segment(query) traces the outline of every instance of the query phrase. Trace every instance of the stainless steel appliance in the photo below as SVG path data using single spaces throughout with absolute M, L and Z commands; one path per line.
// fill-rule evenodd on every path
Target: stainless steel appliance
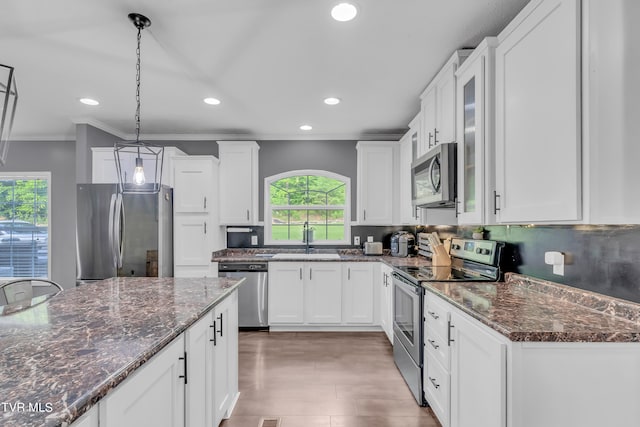
M 415 237 L 410 233 L 406 231 L 397 231 L 392 234 L 391 239 L 391 256 L 404 257 L 414 254 L 415 242 Z
M 394 287 L 394 311 L 393 318 L 394 340 L 394 360 L 419 405 L 427 404 L 423 394 L 423 389 L 424 347 L 423 301 L 424 289 L 421 284 L 426 282 L 459 281 L 496 281 L 501 279 L 500 261 L 504 243 L 484 240 L 468 240 L 453 238 L 450 251 L 451 266 L 433 266 L 417 267 L 407 266 L 395 267 L 392 275 Z
M 380 242 L 365 242 L 364 245 L 363 253 L 366 255 L 381 255 L 383 254 L 383 250 L 382 243 Z
M 456 143 L 443 143 L 437 145 L 431 149 L 425 154 L 412 162 L 412 202 L 414 206 L 435 208 L 440 207 L 454 207 L 456 199 L 456 172 L 457 152 Z
M 171 188 L 163 186 L 158 194 L 119 194 L 117 184 L 77 184 L 76 267 L 76 279 L 78 284 L 118 276 L 148 276 L 169 277 L 173 276 L 173 194 Z
M 264 262 L 238 263 L 237 262 L 224 262 L 219 264 L 218 269 L 220 277 L 245 277 L 246 281 L 238 289 L 238 321 L 240 329 L 268 329 L 268 310 L 267 306 L 268 296 L 268 264 Z

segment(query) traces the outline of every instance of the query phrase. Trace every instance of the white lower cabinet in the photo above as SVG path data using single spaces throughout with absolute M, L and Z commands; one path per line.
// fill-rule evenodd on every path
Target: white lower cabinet
M 342 321 L 342 294 L 341 263 L 318 262 L 316 263 L 304 263 L 304 319 L 306 323 L 313 324 L 340 324 Z
M 214 426 L 218 426 L 223 419 L 229 418 L 238 396 L 238 291 L 235 292 L 213 308 L 213 315 L 214 349 L 213 354 L 214 376 L 213 382 L 214 404 Z
M 443 427 L 486 426 L 504 427 L 506 423 L 506 352 L 508 340 L 459 311 L 437 296 L 427 292 L 424 300 L 425 314 L 425 347 L 424 376 L 423 380 L 425 396 Z
M 304 320 L 303 316 L 304 294 L 303 286 L 304 268 L 304 263 L 294 262 L 270 262 L 268 268 L 269 285 L 268 300 L 268 319 L 270 325 L 285 324 L 302 324 Z
M 342 327 L 348 326 L 359 327 L 367 326 L 372 327 L 379 323 L 377 304 L 379 304 L 377 281 L 374 275 L 374 263 L 362 262 L 351 263 L 335 262 L 269 262 L 269 324 L 273 326 Z
M 351 324 L 373 324 L 374 320 L 374 310 L 375 284 L 373 270 L 373 264 L 365 262 L 352 262 L 342 264 L 342 296 L 343 302 L 342 307 L 344 323 Z
M 450 316 L 450 347 L 451 364 L 450 369 L 451 380 L 450 389 L 450 425 L 460 427 L 474 427 L 481 425 L 496 427 L 506 427 L 506 339 L 499 339 L 489 332 L 488 328 L 479 325 L 477 321 L 471 320 L 466 315 L 453 311 Z
M 381 264 L 380 267 L 381 282 L 380 289 L 380 325 L 391 343 L 393 344 L 393 287 L 392 276 L 393 268 L 385 264 Z
M 173 341 L 164 349 L 141 367 L 114 390 L 101 400 L 99 410 L 101 427 L 134 427 L 144 425 L 175 427 L 184 426 L 185 413 L 184 408 L 185 341 L 182 335 Z
M 98 413 L 100 427 L 152 425 L 156 426 L 217 427 L 223 419 L 229 417 L 238 396 L 238 303 L 236 290 L 145 364 L 103 399 L 91 411 Z M 99 424 L 92 421 L 94 416 L 89 415 L 76 421 L 73 427 L 93 427 Z
M 637 404 L 637 398 L 640 394 L 640 348 L 637 343 L 581 342 L 514 342 L 430 292 L 425 294 L 425 331 L 424 390 L 425 396 L 443 427 L 487 426 L 496 427 L 564 427 L 568 426 L 597 427 L 602 425 L 629 426 L 640 425 L 640 408 Z

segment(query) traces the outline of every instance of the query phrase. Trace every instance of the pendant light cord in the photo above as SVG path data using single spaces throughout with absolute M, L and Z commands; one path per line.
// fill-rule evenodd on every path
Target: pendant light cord
M 141 104 L 140 99 L 140 91 L 141 69 L 141 57 L 140 53 L 141 31 L 141 27 L 138 27 L 136 57 L 137 55 L 136 70 L 136 100 L 137 106 L 135 115 L 136 127 L 136 143 L 140 143 L 140 108 Z

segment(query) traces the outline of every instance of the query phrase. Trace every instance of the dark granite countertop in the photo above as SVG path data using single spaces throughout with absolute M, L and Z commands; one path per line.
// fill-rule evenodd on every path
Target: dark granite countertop
M 113 278 L 67 290 L 25 311 L 0 316 L 0 387 L 3 405 L 0 409 L 0 426 L 60 426 L 73 421 L 120 383 L 132 372 L 178 336 L 236 288 L 245 279 L 207 278 L 196 279 L 168 278 Z M 39 404 L 42 411 L 11 411 L 9 405 L 24 404 Z
M 270 255 L 288 253 L 296 255 L 305 253 L 303 249 L 258 248 L 256 249 L 226 249 L 212 253 L 212 262 L 254 262 L 258 261 L 269 262 L 309 262 L 382 262 L 392 267 L 399 266 L 430 266 L 431 262 L 423 256 L 401 257 L 395 257 L 391 256 L 389 250 L 385 250 L 383 255 L 364 255 L 362 250 L 358 249 L 313 249 L 312 253 L 317 254 L 321 253 L 334 254 L 338 254 L 340 258 L 323 258 L 305 259 L 290 257 L 274 259 Z
M 432 282 L 423 284 L 426 290 L 439 296 L 471 316 L 500 333 L 512 341 L 547 342 L 640 342 L 640 304 L 625 301 L 572 287 L 512 273 L 507 273 L 505 282 Z

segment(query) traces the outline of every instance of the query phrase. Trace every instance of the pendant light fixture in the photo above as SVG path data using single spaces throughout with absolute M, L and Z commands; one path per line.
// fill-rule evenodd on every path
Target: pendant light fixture
M 137 106 L 135 115 L 136 129 L 136 140 L 132 142 L 116 142 L 114 146 L 114 153 L 119 182 L 120 193 L 136 193 L 141 194 L 158 193 L 161 188 L 161 182 L 164 154 L 164 146 L 155 146 L 146 142 L 140 141 L 140 104 L 141 60 L 140 52 L 141 30 L 151 25 L 151 21 L 146 17 L 137 13 L 131 13 L 127 16 L 132 22 L 137 30 L 136 69 L 136 100 Z
M 15 72 L 13 67 L 0 64 L 0 72 L 2 77 L 0 80 L 0 95 L 4 94 L 0 101 L 0 164 L 5 165 L 10 135 L 16 110 L 18 95 L 15 80 Z

